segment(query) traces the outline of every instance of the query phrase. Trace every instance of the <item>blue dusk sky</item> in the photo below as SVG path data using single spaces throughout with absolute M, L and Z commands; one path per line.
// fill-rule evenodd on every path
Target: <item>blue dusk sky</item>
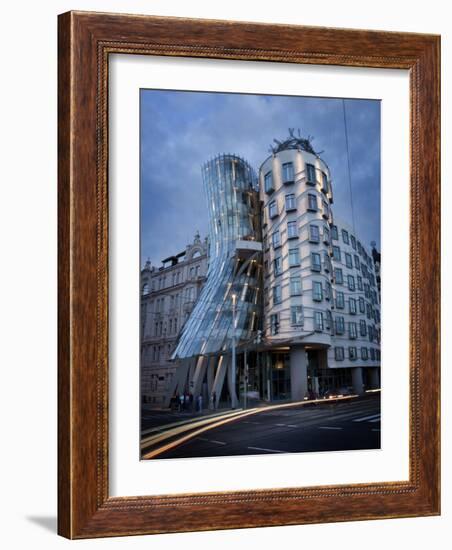
M 295 128 L 296 135 L 299 128 L 303 137 L 314 136 L 313 146 L 330 168 L 334 197 L 333 210 L 334 216 L 352 225 L 352 220 L 343 106 L 343 99 L 152 90 L 141 90 L 141 258 L 142 264 L 149 258 L 154 265 L 161 266 L 161 260 L 184 250 L 198 229 L 203 239 L 207 235 L 208 223 L 201 174 L 201 164 L 220 153 L 234 153 L 244 158 L 257 170 L 270 153 L 269 148 L 275 138 L 281 141 L 289 136 L 288 127 Z M 376 100 L 346 100 L 345 105 L 349 146 L 352 189 L 356 234 L 369 249 L 372 240 L 380 247 L 380 102 Z

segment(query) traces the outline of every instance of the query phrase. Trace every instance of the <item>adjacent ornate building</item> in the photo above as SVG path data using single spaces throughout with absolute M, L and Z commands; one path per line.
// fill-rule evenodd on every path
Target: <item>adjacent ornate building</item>
M 161 267 L 156 267 L 147 262 L 141 274 L 141 393 L 143 401 L 158 406 L 165 406 L 168 392 L 175 373 L 176 365 L 171 359 L 177 337 L 180 331 L 193 309 L 205 281 L 208 264 L 208 240 L 201 241 L 199 234 L 196 234 L 193 243 L 189 244 L 184 251 L 163 260 Z

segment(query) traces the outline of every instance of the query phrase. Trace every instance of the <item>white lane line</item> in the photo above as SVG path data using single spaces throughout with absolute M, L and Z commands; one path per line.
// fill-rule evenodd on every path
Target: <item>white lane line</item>
M 340 427 L 323 426 L 319 426 L 318 429 L 333 430 L 341 430 L 344 428 Z
M 275 425 L 275 426 L 280 427 L 286 427 L 286 424 L 280 423 L 276 424 Z
M 374 428 L 372 429 L 371 430 L 371 431 L 376 432 L 380 432 L 380 429 Z
M 298 425 L 290 424 L 288 424 L 287 427 L 294 428 L 300 427 Z
M 226 443 L 221 441 L 213 440 L 209 440 L 209 442 L 220 445 L 226 445 Z
M 248 449 L 253 450 L 263 451 L 273 453 L 285 453 L 286 451 L 272 449 L 256 447 L 247 447 Z
M 380 416 L 377 416 L 379 417 L 369 421 L 371 423 L 379 422 L 380 420 Z
M 375 414 L 368 416 L 352 420 L 355 422 L 362 422 L 368 420 L 373 419 L 377 417 L 380 417 L 380 413 L 376 414 Z

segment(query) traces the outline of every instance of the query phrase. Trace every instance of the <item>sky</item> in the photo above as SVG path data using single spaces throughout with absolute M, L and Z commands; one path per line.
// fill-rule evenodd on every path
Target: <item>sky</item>
M 153 265 L 160 266 L 163 258 L 182 252 L 198 230 L 203 238 L 207 236 L 208 224 L 201 174 L 201 164 L 221 153 L 234 153 L 248 161 L 256 171 L 270 154 L 269 149 L 274 139 L 283 140 L 289 136 L 288 128 L 294 128 L 297 136 L 299 128 L 303 137 L 313 136 L 313 147 L 330 168 L 334 200 L 332 207 L 334 216 L 352 225 L 352 198 L 357 237 L 369 248 L 372 240 L 380 247 L 380 102 L 376 100 L 323 98 L 152 90 L 141 90 L 140 112 L 141 130 L 140 141 L 141 155 L 140 166 L 141 188 L 141 261 L 151 260 Z M 351 186 L 350 190 L 343 103 L 345 107 L 349 151 Z

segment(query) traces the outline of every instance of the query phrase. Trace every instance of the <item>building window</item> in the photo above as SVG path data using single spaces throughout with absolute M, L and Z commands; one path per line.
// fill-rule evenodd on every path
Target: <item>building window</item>
M 313 281 L 312 292 L 312 298 L 313 300 L 318 302 L 322 301 L 323 297 L 323 292 L 322 283 L 318 281 Z
M 328 178 L 326 173 L 322 172 L 322 191 L 326 194 L 328 191 Z
M 293 164 L 294 163 L 290 162 L 289 163 L 285 163 L 282 165 L 283 183 L 292 183 L 294 180 L 294 169 Z
M 291 221 L 287 223 L 287 234 L 289 239 L 298 237 L 297 224 L 297 222 L 295 221 Z
M 338 230 L 336 225 L 332 225 L 331 228 L 331 236 L 333 240 L 338 240 Z
M 314 185 L 316 184 L 316 171 L 314 165 L 310 164 L 306 164 L 306 171 L 307 183 Z
M 362 291 L 363 289 L 362 277 L 358 275 L 357 278 L 357 286 L 359 291 Z
M 148 295 L 150 291 L 149 292 L 149 287 L 148 283 L 145 283 L 142 288 L 142 294 L 143 296 Z
M 365 302 L 363 297 L 359 297 L 359 309 L 360 313 L 365 313 Z
M 329 208 L 328 203 L 324 200 L 322 201 L 323 209 L 323 213 L 322 211 L 323 218 L 328 219 L 329 217 Z
M 350 237 L 352 248 L 356 250 L 356 240 L 354 236 L 352 234 Z
M 316 195 L 309 193 L 308 196 L 308 204 L 307 209 L 311 211 L 317 211 L 317 199 Z
M 379 361 L 380 361 L 381 357 L 381 353 L 379 349 L 376 349 L 375 352 L 376 356 L 376 360 Z
M 324 225 L 323 228 L 323 242 L 328 245 L 330 241 L 330 232 L 326 225 Z
M 335 360 L 338 361 L 343 361 L 344 359 L 344 348 L 342 347 L 336 347 L 334 348 L 335 352 Z
M 351 269 L 353 268 L 352 257 L 349 253 L 345 253 L 345 257 L 346 267 Z
M 289 266 L 291 267 L 296 266 L 300 264 L 299 249 L 297 248 L 291 248 L 293 249 L 289 249 Z
M 269 214 L 270 218 L 274 218 L 275 217 L 278 215 L 277 204 L 275 200 L 274 200 L 270 202 L 269 207 Z
M 279 285 L 275 285 L 273 288 L 273 304 L 276 305 L 281 303 L 281 286 Z
M 368 358 L 368 348 L 366 347 L 361 347 L 361 357 L 363 360 L 367 360 Z
M 267 172 L 264 177 L 264 188 L 266 193 L 270 193 L 274 191 L 273 184 L 272 172 L 270 171 L 271 172 Z
M 317 225 L 311 224 L 309 227 L 309 241 L 315 243 L 319 243 L 320 239 L 319 228 Z
M 291 325 L 294 326 L 302 326 L 303 324 L 303 309 L 301 305 L 294 305 L 296 306 L 291 306 Z
M 270 331 L 271 335 L 275 335 L 278 334 L 279 330 L 279 315 L 277 314 L 271 314 L 270 317 Z
M 336 261 L 340 262 L 341 260 L 341 254 L 340 247 L 335 245 L 333 247 L 332 245 L 333 259 Z
M 343 284 L 343 276 L 342 269 L 340 268 L 336 268 L 334 269 L 334 273 L 335 283 L 338 284 Z
M 349 322 L 349 338 L 352 339 L 356 339 L 357 337 L 357 326 L 356 322 Z
M 300 295 L 302 294 L 301 281 L 301 277 L 299 276 L 292 276 L 294 277 L 290 277 L 290 292 L 291 296 L 295 296 Z
M 339 309 L 344 309 L 345 305 L 344 294 L 345 293 L 337 291 L 336 294 L 336 308 Z
M 358 271 L 360 268 L 360 260 L 358 255 L 356 254 L 355 253 L 354 258 L 355 267 Z
M 357 359 L 357 351 L 356 347 L 349 347 L 349 359 L 353 361 Z
M 281 274 L 282 272 L 282 261 L 281 257 L 278 257 L 273 260 L 274 264 L 274 275 L 277 276 Z
M 355 291 L 355 281 L 354 276 L 350 275 L 349 274 L 347 278 L 348 284 L 348 289 L 351 291 Z
M 314 330 L 318 332 L 323 331 L 324 329 L 323 312 L 319 311 L 314 311 Z
M 370 357 L 373 362 L 375 359 L 375 350 L 374 348 L 370 348 Z
M 349 313 L 352 314 L 356 314 L 357 312 L 356 304 L 356 300 L 353 298 L 349 298 Z
M 319 253 L 312 252 L 311 255 L 311 270 L 313 271 L 320 272 L 321 270 L 321 258 Z
M 289 194 L 285 195 L 285 207 L 286 211 L 289 211 L 297 209 L 296 208 L 295 194 Z
M 367 328 L 365 320 L 360 320 L 360 336 L 365 337 L 367 334 Z
M 344 317 L 340 316 L 336 316 L 335 321 L 335 333 L 339 335 L 344 334 L 345 330 L 345 324 Z
M 343 229 L 342 230 L 342 239 L 345 244 L 349 244 L 349 236 L 347 231 Z
M 279 231 L 275 231 L 272 235 L 272 244 L 274 249 L 275 249 L 281 246 L 280 238 L 280 234 Z

